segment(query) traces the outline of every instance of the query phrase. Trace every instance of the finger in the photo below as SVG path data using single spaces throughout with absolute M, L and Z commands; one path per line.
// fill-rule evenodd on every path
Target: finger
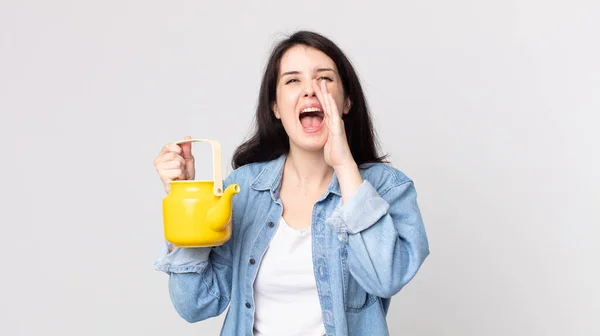
M 313 88 L 321 105 L 324 115 L 324 123 L 327 128 L 331 128 L 330 114 L 328 106 L 327 99 L 325 95 L 323 95 L 323 90 L 322 86 L 319 85 L 317 79 L 313 80 Z
M 172 143 L 165 145 L 161 151 L 161 152 L 155 159 L 153 164 L 158 165 L 163 162 L 175 160 L 178 157 L 180 157 L 179 153 L 180 154 L 182 150 L 179 146 L 173 143 Z
M 341 121 L 340 117 L 339 112 L 337 108 L 337 104 L 336 104 L 332 94 L 328 92 L 327 96 L 330 108 L 331 115 L 332 121 L 334 125 L 339 125 L 340 119 Z
M 316 79 L 313 79 L 312 83 L 313 89 L 315 92 L 320 103 L 324 113 L 326 114 L 326 106 L 324 100 L 325 100 L 322 94 L 321 89 Z
M 162 174 L 164 181 L 180 180 L 184 179 L 183 170 L 181 169 L 170 169 L 168 170 L 164 170 Z
M 158 168 L 161 169 L 165 170 L 179 168 L 183 169 L 185 167 L 185 163 L 183 158 L 179 157 L 173 160 L 166 161 L 160 164 Z
M 162 163 L 175 160 L 179 160 L 183 161 L 184 159 L 179 154 L 172 152 L 167 152 L 163 154 L 156 158 L 156 163 L 157 165 Z
M 161 151 L 160 151 L 158 156 L 160 156 L 168 152 L 169 151 L 168 148 L 168 144 L 164 145 L 161 149 Z
M 192 144 L 189 142 L 180 144 L 182 151 L 182 155 L 184 159 L 193 159 L 192 153 L 191 152 L 191 148 Z M 185 136 L 184 139 L 187 140 L 191 139 L 191 137 L 189 136 Z
M 159 156 L 165 154 L 169 152 L 181 153 L 181 148 L 177 145 L 174 143 L 171 143 L 164 145 L 159 154 Z
M 320 86 L 322 99 L 324 101 L 326 113 L 328 114 L 328 117 L 331 117 L 331 110 L 328 98 L 328 92 L 327 88 L 326 81 L 322 81 Z
M 195 178 L 195 167 L 191 164 L 187 163 L 185 167 L 186 179 L 190 180 L 194 180 Z
M 181 147 L 174 143 L 171 143 L 165 146 L 166 150 L 165 154 L 166 153 L 173 153 L 181 155 L 182 151 Z

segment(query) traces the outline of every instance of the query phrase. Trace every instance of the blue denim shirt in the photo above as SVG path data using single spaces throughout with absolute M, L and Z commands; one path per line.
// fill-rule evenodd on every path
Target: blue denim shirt
M 415 275 L 429 253 L 429 247 L 413 183 L 406 175 L 389 165 L 376 163 L 360 166 L 363 182 L 347 203 L 342 205 L 341 191 L 335 173 L 324 195 L 314 204 L 312 216 L 313 265 L 324 325 L 328 335 L 388 335 L 386 317 L 391 297 L 400 291 Z M 221 335 L 252 335 L 254 316 L 253 284 L 264 253 L 277 228 L 283 210 L 279 192 L 286 155 L 282 155 L 273 161 L 249 164 L 235 170 L 224 180 L 224 188 L 233 183 L 240 184 L 241 192 L 233 197 L 232 220 L 233 234 L 223 246 L 203 248 L 175 248 L 172 252 L 167 242 L 163 253 L 154 264 L 155 269 L 169 273 L 169 294 L 176 310 L 187 322 L 196 322 L 219 315 L 229 306 Z

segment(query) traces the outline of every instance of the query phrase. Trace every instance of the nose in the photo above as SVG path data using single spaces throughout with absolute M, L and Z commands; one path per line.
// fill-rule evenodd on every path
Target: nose
M 304 86 L 304 96 L 307 97 L 314 97 L 316 94 L 314 88 L 313 90 L 312 82 L 310 81 L 305 81 L 306 83 Z

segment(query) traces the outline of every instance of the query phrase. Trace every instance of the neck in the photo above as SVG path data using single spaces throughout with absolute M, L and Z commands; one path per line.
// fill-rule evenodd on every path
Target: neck
M 333 169 L 325 161 L 323 151 L 310 152 L 295 150 L 291 147 L 285 163 L 284 174 L 288 180 L 293 185 L 304 190 L 309 189 L 320 189 L 324 186 L 328 185 L 333 174 Z

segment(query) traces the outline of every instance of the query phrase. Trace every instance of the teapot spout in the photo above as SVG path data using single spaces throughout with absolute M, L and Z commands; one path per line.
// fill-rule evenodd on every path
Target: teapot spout
M 234 195 L 240 193 L 240 188 L 238 184 L 231 184 L 224 190 L 223 194 L 217 203 L 208 211 L 206 219 L 209 225 L 212 229 L 216 231 L 220 231 L 224 229 L 229 223 L 231 218 L 232 206 L 232 199 Z

